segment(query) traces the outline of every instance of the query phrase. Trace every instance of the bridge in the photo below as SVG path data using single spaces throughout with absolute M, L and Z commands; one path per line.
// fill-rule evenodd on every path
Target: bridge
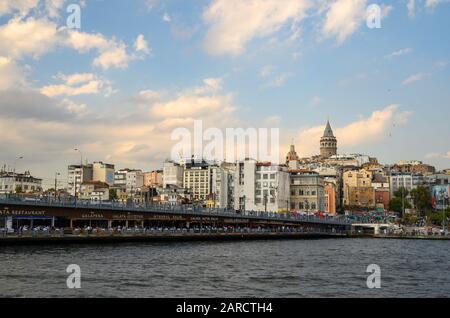
M 275 232 L 281 229 L 290 229 L 294 231 L 340 233 L 347 233 L 351 230 L 352 223 L 343 217 L 318 217 L 310 215 L 301 215 L 293 213 L 278 213 L 247 211 L 241 213 L 222 209 L 209 209 L 187 206 L 149 205 L 125 204 L 114 202 L 106 202 L 98 203 L 78 201 L 60 201 L 49 199 L 45 200 L 39 199 L 32 200 L 12 197 L 0 198 L 0 228 L 16 229 L 25 225 L 32 227 L 37 225 L 59 228 L 71 229 L 87 227 L 96 227 L 108 229 L 120 227 L 153 228 L 204 229 L 202 228 L 256 229 Z
M 353 230 L 357 233 L 359 232 L 369 234 L 379 235 L 381 232 L 386 230 L 392 227 L 392 224 L 388 224 L 368 223 L 353 223 L 352 226 Z

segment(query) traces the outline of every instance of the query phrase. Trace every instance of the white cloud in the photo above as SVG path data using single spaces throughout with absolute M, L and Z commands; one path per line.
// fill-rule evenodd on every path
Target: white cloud
M 162 17 L 163 21 L 170 23 L 172 20 L 169 14 L 168 13 L 164 13 L 163 18 Z
M 246 1 L 236 0 L 213 0 L 203 14 L 203 21 L 210 26 L 205 39 L 204 45 L 206 49 L 210 54 L 219 55 L 229 54 L 236 55 L 244 52 L 246 44 L 256 38 L 263 38 L 272 35 L 288 23 L 297 23 L 305 18 L 307 9 L 311 6 L 310 0 L 250 0 Z
M 433 8 L 440 4 L 445 3 L 450 1 L 448 0 L 426 0 L 425 5 L 425 6 L 429 8 Z
M 41 93 L 49 97 L 53 97 L 62 95 L 69 96 L 73 96 L 91 94 L 98 94 L 103 92 L 105 96 L 109 96 L 113 91 L 111 87 L 110 82 L 102 79 L 97 78 L 97 76 L 91 73 L 76 73 L 78 74 L 64 75 L 60 75 L 56 77 L 64 82 L 63 84 L 51 85 L 45 86 L 40 89 Z
M 389 105 L 383 109 L 375 111 L 367 118 L 360 119 L 340 128 L 333 128 L 339 143 L 339 147 L 352 147 L 373 142 L 378 142 L 387 136 L 386 131 L 395 124 L 402 125 L 406 123 L 411 115 L 411 112 L 402 112 L 398 111 L 398 105 Z M 323 134 L 325 126 L 316 126 L 300 131 L 298 139 L 301 147 L 299 152 L 304 156 L 314 155 L 319 153 L 319 141 Z
M 435 159 L 439 158 L 450 159 L 450 151 L 449 151 L 445 153 L 428 153 L 426 156 L 427 159 Z
M 4 57 L 0 55 L 0 90 L 4 90 L 18 87 L 25 86 L 24 73 L 23 69 L 20 67 L 13 61 L 9 58 Z
M 408 85 L 415 82 L 419 81 L 423 79 L 425 75 L 422 73 L 418 73 L 413 75 L 412 75 L 405 79 L 402 83 L 404 85 Z
M 341 44 L 358 29 L 362 22 L 365 20 L 367 4 L 367 0 L 336 0 L 330 5 L 326 14 L 326 18 L 322 30 L 322 34 L 326 37 L 336 37 L 337 43 Z
M 136 58 L 135 56 L 128 54 L 126 45 L 122 42 L 118 42 L 114 39 L 107 39 L 101 33 L 91 34 L 72 30 L 68 32 L 68 38 L 65 40 L 67 45 L 82 53 L 85 53 L 91 50 L 97 50 L 99 54 L 93 61 L 93 65 L 106 70 L 112 67 L 124 69 L 128 67 L 128 63 Z M 141 50 L 145 49 L 143 41 L 143 37 L 138 37 L 139 43 Z
M 36 7 L 38 5 L 39 1 L 40 0 L 0 0 L 0 16 L 10 14 L 16 13 L 16 12 L 23 16 L 27 15 L 29 11 Z
M 415 0 L 408 0 L 407 4 L 408 16 L 412 18 L 415 16 L 416 5 Z
M 385 58 L 389 59 L 402 56 L 408 54 L 412 52 L 412 49 L 410 48 L 404 48 L 393 52 L 385 56 Z
M 57 32 L 55 24 L 44 19 L 38 20 L 31 18 L 24 20 L 18 17 L 14 17 L 5 24 L 0 26 L 0 48 L 0 55 L 6 56 L 10 58 L 18 59 L 27 55 L 38 58 L 52 50 L 57 43 Z M 3 45 L 7 43 L 9 45 Z
M 135 42 L 134 47 L 136 52 L 141 52 L 145 54 L 150 54 L 151 50 L 149 47 L 148 43 L 145 38 L 144 35 L 140 34 L 137 38 Z

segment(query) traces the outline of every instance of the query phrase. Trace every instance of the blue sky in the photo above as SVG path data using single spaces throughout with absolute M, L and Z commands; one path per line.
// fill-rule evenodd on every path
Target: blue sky
M 133 166 L 147 170 L 158 167 L 170 151 L 170 132 L 179 125 L 190 127 L 193 119 L 202 119 L 208 127 L 281 127 L 283 154 L 293 138 L 298 151 L 305 156 L 318 153 L 318 140 L 328 117 L 337 134 L 341 153 L 364 153 L 378 157 L 384 164 L 406 159 L 422 160 L 442 168 L 450 168 L 450 89 L 450 43 L 448 33 L 450 26 L 450 2 L 435 0 L 404 0 L 380 2 L 361 0 L 257 0 L 130 0 L 81 1 L 81 30 L 65 29 L 67 0 L 46 1 L 26 0 L 13 2 L 0 0 L 0 122 L 4 137 L 0 144 L 6 150 L 2 155 L 2 164 L 11 164 L 18 155 L 23 155 L 22 169 L 28 168 L 43 176 L 52 176 L 54 170 L 65 171 L 67 164 L 78 159 L 72 148 L 80 148 L 90 160 L 112 161 L 120 167 Z M 366 7 L 374 3 L 382 7 L 382 29 L 368 29 L 365 20 Z

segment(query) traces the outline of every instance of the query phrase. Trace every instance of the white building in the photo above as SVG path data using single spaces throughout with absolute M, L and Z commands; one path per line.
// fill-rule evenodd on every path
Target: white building
M 410 174 L 392 173 L 390 176 L 389 180 L 390 184 L 389 183 L 391 194 L 391 196 L 394 196 L 394 193 L 402 187 L 408 190 L 408 192 L 424 184 L 424 179 L 423 175 L 419 174 Z
M 167 187 L 169 185 L 174 185 L 180 188 L 184 187 L 183 186 L 184 172 L 184 168 L 178 164 L 171 161 L 167 161 L 164 163 L 163 170 L 163 187 Z
M 100 202 L 101 201 L 108 201 L 109 199 L 109 186 L 107 183 L 96 181 L 89 181 L 81 184 L 80 199 L 85 200 L 96 201 Z
M 236 169 L 234 177 L 234 206 L 236 210 L 246 210 L 276 212 L 289 211 L 290 189 L 289 175 L 287 166 L 276 165 L 269 163 L 259 163 L 255 160 L 251 159 L 247 159 L 243 162 L 238 163 Z
M 93 167 L 90 163 L 82 166 L 80 165 L 72 165 L 68 166 L 68 193 L 73 196 L 75 196 L 75 193 L 80 193 L 80 187 L 82 182 L 88 182 L 93 180 Z
M 22 193 L 28 193 L 26 194 L 34 193 L 42 191 L 42 179 L 34 178 L 28 170 L 24 173 L 18 173 L 1 171 L 0 174 L 0 194 L 15 194 L 17 189 L 20 189 Z
M 122 169 L 115 172 L 114 177 L 114 186 L 123 190 L 127 192 L 125 193 L 131 194 L 141 190 L 144 185 L 144 174 L 141 170 L 127 169 Z

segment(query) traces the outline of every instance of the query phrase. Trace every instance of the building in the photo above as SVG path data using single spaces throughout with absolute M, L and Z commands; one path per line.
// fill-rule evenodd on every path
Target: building
M 164 204 L 172 206 L 179 206 L 184 204 L 188 204 L 192 202 L 192 194 L 188 189 L 180 188 L 174 185 L 169 185 L 163 188 L 158 188 L 158 195 L 157 199 L 159 204 Z
M 157 170 L 159 171 L 145 172 L 144 175 L 144 186 L 149 187 L 162 187 L 163 185 L 163 171 L 161 170 Z
M 170 161 L 166 161 L 164 164 L 163 169 L 163 187 L 167 187 L 169 185 L 174 185 L 180 188 L 183 188 L 184 171 L 184 167 L 174 162 Z
M 389 177 L 383 173 L 377 172 L 379 173 L 374 173 L 372 182 L 372 186 L 374 190 L 374 199 L 376 207 L 385 210 L 389 210 L 390 198 L 391 200 Z
M 68 166 L 68 191 L 70 195 L 74 196 L 80 192 L 80 187 L 83 182 L 93 181 L 93 164 L 86 164 L 84 165 L 72 165 Z
M 293 145 L 290 146 L 290 150 L 288 153 L 286 157 L 286 164 L 289 168 L 289 170 L 298 170 L 299 168 L 299 157 L 295 149 L 295 146 Z
M 120 189 L 128 195 L 132 195 L 137 193 L 137 192 L 141 191 L 144 186 L 144 174 L 141 170 L 129 169 L 122 169 L 115 172 L 114 177 L 114 188 Z
M 333 131 L 329 122 L 328 120 L 324 133 L 324 134 L 320 141 L 320 154 L 321 158 L 325 159 L 337 154 L 337 140 L 333 133 Z
M 93 165 L 93 175 L 92 180 L 107 183 L 111 187 L 114 183 L 114 175 L 115 169 L 114 165 L 101 162 L 94 162 Z
M 14 194 L 18 192 L 26 194 L 30 194 L 39 193 L 42 191 L 42 179 L 36 178 L 31 175 L 29 171 L 23 173 L 19 173 L 2 171 L 0 173 L 0 194 Z
M 234 208 L 241 211 L 245 210 L 275 212 L 284 212 L 289 210 L 290 188 L 288 168 L 284 165 L 278 165 L 270 163 L 260 163 L 252 159 L 246 159 L 245 161 L 237 163 L 234 175 Z
M 324 177 L 320 176 L 317 172 L 297 170 L 299 171 L 290 171 L 290 207 L 291 211 L 321 212 L 325 211 L 325 206 Z
M 375 207 L 375 193 L 372 184 L 373 172 L 363 169 L 358 170 L 350 170 L 343 173 L 344 202 L 344 206 L 351 207 L 358 207 L 371 208 Z
M 89 181 L 87 182 L 83 182 L 81 185 L 80 196 L 78 197 L 82 200 L 97 201 L 108 201 L 109 199 L 109 186 L 108 184 L 104 182 L 94 181 Z
M 430 165 L 424 164 L 420 161 L 400 161 L 391 168 L 393 172 L 394 171 L 401 173 L 406 173 L 404 174 L 410 173 L 426 175 L 435 174 L 436 172 L 436 168 Z
M 211 182 L 212 172 L 211 167 L 206 161 L 198 162 L 193 160 L 185 164 L 183 183 L 183 188 L 187 189 L 191 191 L 193 195 L 193 201 L 199 203 L 204 203 L 211 198 L 212 190 L 212 186 Z
M 409 192 L 414 189 L 415 189 L 419 186 L 423 185 L 425 180 L 422 174 L 406 173 L 402 173 L 392 172 L 390 176 L 390 190 L 391 196 L 394 196 L 395 192 L 401 188 L 405 188 Z
M 429 185 L 449 185 L 450 183 L 450 174 L 441 173 L 438 173 L 434 174 L 428 175 L 424 177 L 425 182 Z
M 327 164 L 335 166 L 352 167 L 361 167 L 368 164 L 377 164 L 378 162 L 379 161 L 375 158 L 371 157 L 367 155 L 359 154 L 342 154 L 340 155 L 335 155 L 328 157 L 325 161 Z
M 324 212 L 325 212 L 332 215 L 336 215 L 337 209 L 337 202 L 336 198 L 337 190 L 337 182 L 336 180 L 330 181 L 325 179 L 324 182 Z

